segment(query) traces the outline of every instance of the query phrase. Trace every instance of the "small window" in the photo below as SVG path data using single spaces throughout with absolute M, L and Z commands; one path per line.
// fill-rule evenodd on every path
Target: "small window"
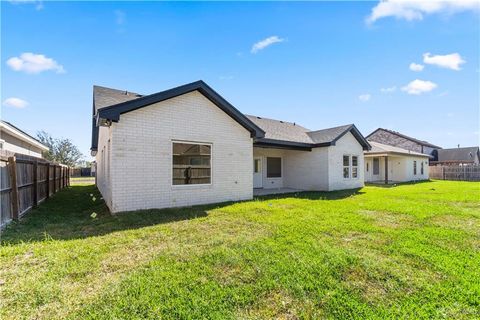
M 211 184 L 211 145 L 203 144 L 179 143 L 173 143 L 173 173 L 172 184 L 175 185 L 200 184 Z
M 352 156 L 352 178 L 358 178 L 358 156 Z
M 261 160 L 259 159 L 254 159 L 254 164 L 253 169 L 254 173 L 259 173 L 261 169 L 260 167 L 261 163 Z
M 416 175 L 417 175 L 417 162 L 415 161 L 413 161 L 413 174 Z
M 421 171 L 421 175 L 424 175 L 424 164 L 422 160 L 421 165 L 421 169 L 420 167 Z
M 367 161 L 366 166 L 366 171 L 369 172 L 369 164 Z
M 281 158 L 277 157 L 267 157 L 267 178 L 279 178 L 282 176 L 281 173 Z
M 344 155 L 343 158 L 343 177 L 347 179 L 350 177 L 350 157 L 348 155 Z
M 375 175 L 379 175 L 379 158 L 373 158 L 373 174 Z

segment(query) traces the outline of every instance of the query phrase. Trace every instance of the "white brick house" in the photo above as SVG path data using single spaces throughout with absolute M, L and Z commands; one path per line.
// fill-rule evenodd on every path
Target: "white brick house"
M 292 123 L 244 115 L 203 82 L 199 81 L 147 96 L 118 90 L 95 86 L 92 128 L 92 155 L 96 156 L 97 170 L 97 185 L 112 212 L 129 211 L 143 209 L 172 207 L 249 199 L 253 197 L 254 188 L 291 188 L 303 190 L 321 190 L 325 191 L 363 187 L 364 178 L 364 162 L 363 151 L 368 150 L 370 146 L 353 124 L 314 132 Z

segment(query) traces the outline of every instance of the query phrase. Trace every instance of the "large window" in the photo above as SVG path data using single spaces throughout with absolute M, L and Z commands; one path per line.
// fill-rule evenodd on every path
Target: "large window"
M 281 162 L 281 158 L 277 157 L 267 157 L 267 178 L 278 178 L 282 177 Z
M 343 158 L 343 177 L 347 179 L 350 177 L 350 157 L 348 155 L 344 155 Z
M 358 178 L 358 157 L 356 156 L 352 156 L 352 178 Z
M 417 161 L 413 161 L 413 174 L 416 175 L 417 175 Z
M 373 175 L 379 175 L 379 158 L 373 158 Z
M 172 184 L 175 185 L 204 184 L 211 184 L 211 145 L 205 144 L 179 143 L 175 142 L 173 144 L 173 179 Z

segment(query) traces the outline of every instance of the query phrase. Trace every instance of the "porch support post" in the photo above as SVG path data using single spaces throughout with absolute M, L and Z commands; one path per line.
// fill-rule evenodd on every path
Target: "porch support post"
M 384 157 L 385 161 L 385 184 L 388 184 L 388 156 L 386 156 Z

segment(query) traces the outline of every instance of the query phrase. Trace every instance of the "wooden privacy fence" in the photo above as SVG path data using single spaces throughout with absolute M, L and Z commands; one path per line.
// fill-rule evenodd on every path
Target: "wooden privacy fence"
M 474 165 L 467 166 L 429 166 L 429 177 L 432 179 L 448 180 L 471 181 L 480 181 L 480 166 Z
M 70 170 L 67 166 L 55 163 L 49 162 L 43 159 L 17 154 L 3 152 L 0 156 L 0 224 L 2 227 L 12 220 L 17 220 L 23 216 L 30 209 L 65 187 L 70 185 Z

